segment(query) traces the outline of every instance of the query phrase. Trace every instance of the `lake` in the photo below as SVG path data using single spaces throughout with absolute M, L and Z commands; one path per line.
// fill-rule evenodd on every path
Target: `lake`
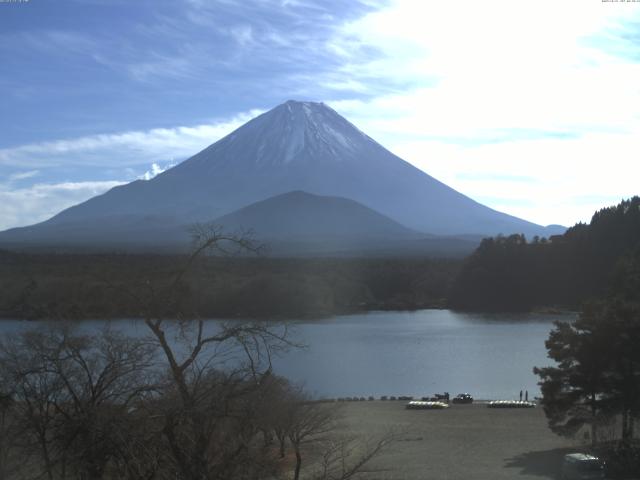
M 274 371 L 297 382 L 303 382 L 309 392 L 319 397 L 402 395 L 424 396 L 447 391 L 454 395 L 465 391 L 481 399 L 517 398 L 520 390 L 528 390 L 530 398 L 539 394 L 536 377 L 532 372 L 532 367 L 550 365 L 544 344 L 554 320 L 572 320 L 574 314 L 491 314 L 459 313 L 448 310 L 422 310 L 411 312 L 372 312 L 305 321 L 292 322 L 294 337 L 308 346 L 304 350 L 292 350 L 274 362 Z M 146 327 L 139 320 L 120 320 L 109 322 L 114 326 L 134 335 L 146 334 Z M 32 322 L 5 320 L 0 325 L 3 336 L 11 335 L 23 329 L 33 326 Z M 83 329 L 96 330 L 102 327 L 105 321 L 83 321 Z

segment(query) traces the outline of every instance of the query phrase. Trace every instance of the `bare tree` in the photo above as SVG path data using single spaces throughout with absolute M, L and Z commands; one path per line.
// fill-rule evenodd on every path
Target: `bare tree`
M 305 451 L 309 458 L 309 468 L 305 469 L 305 477 L 317 480 L 346 480 L 364 472 L 371 460 L 383 453 L 386 449 L 402 432 L 390 431 L 381 436 L 364 439 L 357 436 L 339 434 L 342 409 L 338 404 L 313 401 L 299 388 L 291 388 L 288 402 L 284 403 L 287 413 L 280 427 L 287 432 L 287 437 L 294 451 L 296 461 L 294 466 L 293 479 L 298 480 L 302 477 L 303 465 L 303 455 Z
M 145 316 L 145 322 L 157 340 L 168 362 L 175 406 L 166 412 L 163 431 L 181 478 L 192 480 L 223 478 L 252 478 L 270 468 L 268 451 L 270 431 L 274 433 L 279 442 L 279 457 L 284 457 L 287 440 L 294 451 L 296 459 L 293 475 L 295 480 L 300 478 L 305 447 L 312 445 L 323 447 L 321 473 L 317 478 L 332 479 L 347 479 L 362 471 L 366 464 L 383 450 L 395 436 L 387 435 L 376 441 L 363 443 L 352 438 L 335 440 L 337 412 L 334 406 L 313 402 L 298 388 L 292 387 L 287 381 L 271 374 L 271 362 L 273 354 L 293 346 L 285 326 L 251 322 L 223 322 L 211 331 L 196 313 L 193 318 L 180 317 L 173 325 L 157 314 Z M 225 235 L 219 227 L 198 225 L 194 229 L 194 251 L 163 295 L 162 301 L 176 305 L 180 302 L 173 294 L 182 291 L 180 284 L 200 257 L 209 252 L 226 255 L 260 250 L 248 235 Z M 168 338 L 170 328 L 177 332 L 182 348 Z M 148 312 L 161 312 L 172 309 L 150 308 Z M 261 450 L 255 449 L 257 442 L 263 446 Z M 157 302 L 157 296 L 152 295 L 154 306 Z
M 277 439 L 278 443 L 278 455 L 281 459 L 285 457 L 285 451 L 290 424 L 290 408 L 293 400 L 292 395 L 292 387 L 289 381 L 282 377 L 273 374 L 262 378 L 262 388 L 258 391 L 259 399 L 257 404 L 258 408 L 257 419 L 258 417 L 258 426 L 263 436 L 263 443 L 266 449 L 273 443 L 273 438 Z
M 152 360 L 153 346 L 142 340 L 132 339 L 106 329 L 97 337 L 83 336 L 66 327 L 57 326 L 44 330 L 26 332 L 17 339 L 0 345 L 0 371 L 4 385 L 11 385 L 12 413 L 18 423 L 15 442 L 25 456 L 36 455 L 47 479 L 62 478 L 74 473 L 88 479 L 100 479 L 110 463 L 122 449 L 120 445 L 121 431 L 129 425 L 129 411 L 132 405 L 155 388 L 149 370 Z
M 314 480 L 347 480 L 364 473 L 379 473 L 382 469 L 372 469 L 369 465 L 373 459 L 384 453 L 387 447 L 398 439 L 401 433 L 391 430 L 376 438 L 361 439 L 356 436 L 344 436 L 330 439 L 324 443 L 320 459 L 310 477 Z
M 258 431 L 252 402 L 260 399 L 252 394 L 259 390 L 263 382 L 270 374 L 273 354 L 290 346 L 286 326 L 277 326 L 255 322 L 222 322 L 215 325 L 207 324 L 194 312 L 190 315 L 180 315 L 176 321 L 167 321 L 162 312 L 171 311 L 185 312 L 175 306 L 180 304 L 180 293 L 186 276 L 200 258 L 209 253 L 232 255 L 241 252 L 257 252 L 261 249 L 245 233 L 228 235 L 215 225 L 196 225 L 191 232 L 194 238 L 194 249 L 183 268 L 177 271 L 169 284 L 158 291 L 151 290 L 149 307 L 145 311 L 144 321 L 157 342 L 168 364 L 168 396 L 173 400 L 165 403 L 163 433 L 177 471 L 182 478 L 192 480 L 249 476 L 250 469 L 262 466 L 261 457 L 251 450 Z
M 298 480 L 299 478 L 302 465 L 302 448 L 307 444 L 314 442 L 319 442 L 326 439 L 323 437 L 335 429 L 335 409 L 328 405 L 310 401 L 306 399 L 301 398 L 291 404 L 289 409 L 289 413 L 288 437 L 294 450 L 296 461 L 294 471 L 294 480 Z
M 335 436 L 336 409 L 312 401 L 299 389 L 272 373 L 272 358 L 293 345 L 286 324 L 239 321 L 204 322 L 186 296 L 189 273 L 208 252 L 226 255 L 259 250 L 247 235 L 227 235 L 216 226 L 195 226 L 193 231 L 195 243 L 193 252 L 167 283 L 148 282 L 145 293 L 122 291 L 137 303 L 150 335 L 146 338 L 130 338 L 108 329 L 93 338 L 65 326 L 24 333 L 16 341 L 0 343 L 0 391 L 8 391 L 7 414 L 16 421 L 15 434 L 11 436 L 11 446 L 17 448 L 22 458 L 36 458 L 34 470 L 22 474 L 35 478 L 95 480 L 105 478 L 164 480 L 199 480 L 276 478 L 287 444 L 294 450 L 296 461 L 293 474 L 296 480 L 301 476 L 303 457 L 309 455 L 310 478 L 347 479 L 358 473 L 387 443 L 385 439 L 368 446 L 354 439 Z M 272 434 L 279 439 L 279 449 L 271 445 Z
M 0 391 L 0 478 L 4 479 L 9 477 L 19 468 L 13 458 L 13 446 L 9 438 L 14 435 L 14 422 L 11 413 L 14 403 L 12 396 L 8 393 L 3 393 L 5 385 Z

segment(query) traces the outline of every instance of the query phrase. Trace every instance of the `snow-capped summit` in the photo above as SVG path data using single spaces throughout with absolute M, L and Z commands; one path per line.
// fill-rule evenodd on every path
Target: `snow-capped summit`
M 223 139 L 209 147 L 192 159 L 190 163 L 201 165 L 213 162 L 220 164 L 231 161 L 237 169 L 246 166 L 252 168 L 272 168 L 279 165 L 294 163 L 341 162 L 362 160 L 359 153 L 367 143 L 376 143 L 332 109 L 323 103 L 309 102 L 301 102 L 290 100 L 253 120 Z

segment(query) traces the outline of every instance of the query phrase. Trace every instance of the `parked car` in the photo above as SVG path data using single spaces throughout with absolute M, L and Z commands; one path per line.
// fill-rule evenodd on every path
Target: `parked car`
M 573 453 L 565 455 L 562 466 L 562 478 L 565 480 L 593 480 L 605 478 L 605 463 L 597 457 L 589 454 L 581 453 Z
M 466 393 L 461 393 L 454 397 L 452 401 L 455 404 L 468 404 L 473 403 L 473 398 L 470 394 Z

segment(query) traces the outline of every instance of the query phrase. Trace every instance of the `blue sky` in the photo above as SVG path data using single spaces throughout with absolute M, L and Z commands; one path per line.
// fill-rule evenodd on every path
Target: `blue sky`
M 603 2 L 599 0 L 530 1 L 518 0 L 455 1 L 174 0 L 32 0 L 0 3 L 0 85 L 3 97 L 0 112 L 0 229 L 39 222 L 67 207 L 123 182 L 150 177 L 200 150 L 259 113 L 289 99 L 324 101 L 395 153 L 467 195 L 490 206 L 542 224 L 587 221 L 594 210 L 638 193 L 640 137 L 640 2 Z

